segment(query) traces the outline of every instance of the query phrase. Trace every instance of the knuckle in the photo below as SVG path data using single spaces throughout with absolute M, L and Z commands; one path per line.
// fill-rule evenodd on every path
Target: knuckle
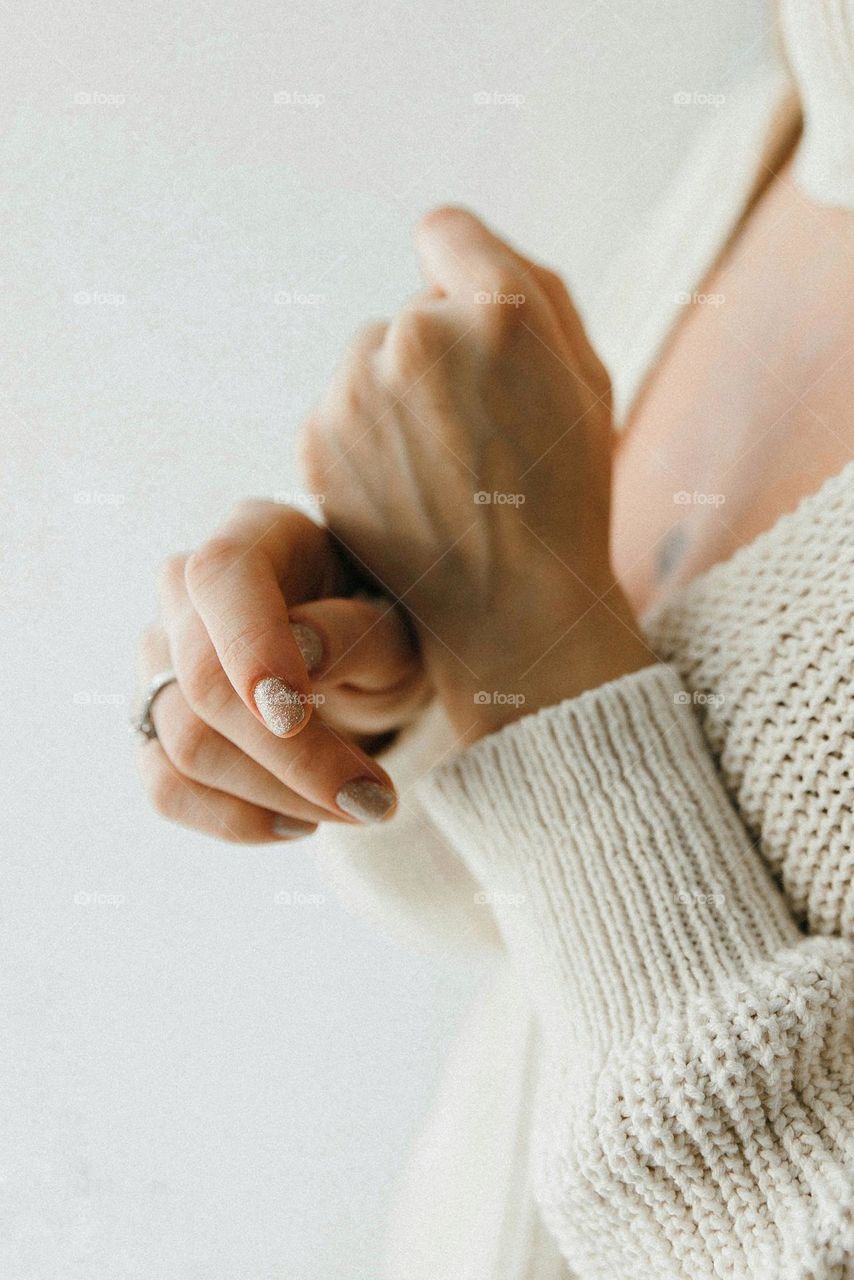
M 232 663 L 238 662 L 253 654 L 255 650 L 266 650 L 269 646 L 268 641 L 280 641 L 283 628 L 261 621 L 257 625 L 247 625 L 238 629 L 221 647 L 220 654 L 222 665 L 228 670 Z
M 304 420 L 296 435 L 295 443 L 298 462 L 302 463 L 319 449 L 322 438 L 323 426 L 319 413 L 316 412 Z
M 322 492 L 325 475 L 325 462 L 326 452 L 319 429 L 313 420 L 304 425 L 297 438 L 296 445 L 297 456 L 300 469 L 311 491 Z
M 313 744 L 307 745 L 302 735 L 288 741 L 288 749 L 287 756 L 282 758 L 281 765 L 277 767 L 276 774 L 283 783 L 296 791 L 301 791 L 306 778 L 316 775 L 320 773 L 317 747 Z
M 496 264 L 487 274 L 485 288 L 498 298 L 514 296 L 523 294 L 527 281 L 521 272 L 517 272 L 502 264 Z
M 319 413 L 313 414 L 305 428 L 306 444 L 318 442 L 324 435 L 334 441 L 364 423 L 377 399 L 377 356 L 387 329 L 386 322 L 372 322 L 359 330 L 349 345 L 332 381 Z
M 146 771 L 145 782 L 147 794 L 153 809 L 162 817 L 173 820 L 176 816 L 179 808 L 179 798 L 182 787 L 180 780 L 167 761 L 158 755 L 150 764 Z
M 347 407 L 362 410 L 368 400 L 375 377 L 373 348 L 369 348 L 363 331 L 351 344 L 342 362 L 339 378 L 337 382 L 338 402 L 344 401 Z
M 490 290 L 485 290 L 480 299 L 487 305 L 477 307 L 481 335 L 490 344 L 501 346 L 516 338 L 532 318 L 532 303 L 530 293 L 530 285 L 526 286 L 524 280 L 517 279 L 512 281 L 504 277 Z
M 232 508 L 232 519 L 240 521 L 254 520 L 260 518 L 275 518 L 280 510 L 280 505 L 268 499 L 262 498 L 248 497 L 239 500 Z
M 396 372 L 405 376 L 415 375 L 419 373 L 433 361 L 437 343 L 438 327 L 436 319 L 427 313 L 414 309 L 410 309 L 401 313 L 389 332 L 389 343 L 392 365 Z
M 202 770 L 213 733 L 206 724 L 193 713 L 185 703 L 180 709 L 173 712 L 158 730 L 164 749 L 174 765 L 180 772 L 199 781 L 198 776 Z
M 312 532 L 315 526 L 311 518 L 305 511 L 293 506 L 279 506 L 279 533 L 287 540 L 296 540 L 300 535 Z
M 139 645 L 139 654 L 143 670 L 147 672 L 156 670 L 160 666 L 167 644 L 165 633 L 162 628 L 156 625 L 149 625 L 141 634 Z
M 367 403 L 367 395 L 362 370 L 355 367 L 343 381 L 339 390 L 336 421 L 336 434 L 339 435 L 357 427 L 366 415 Z
M 515 296 L 523 292 L 525 284 L 529 282 L 530 276 L 519 266 L 502 255 L 493 255 L 489 258 L 477 264 L 476 269 L 471 272 L 469 280 L 470 299 L 482 304 L 494 301 L 497 297 Z
M 610 375 L 606 367 L 595 353 L 591 352 L 589 368 L 589 377 L 594 391 L 599 398 L 607 403 L 611 402 L 612 387 Z
M 347 347 L 341 367 L 342 372 L 345 382 L 356 382 L 364 378 L 368 361 L 369 347 L 369 331 L 368 327 L 362 327 L 354 336 Z
M 290 536 L 312 526 L 313 522 L 299 507 L 291 504 L 267 502 L 260 505 L 257 509 L 262 511 L 265 518 L 265 532 L 278 538 Z M 240 547 L 240 558 L 245 562 L 256 565 L 270 557 L 265 544 L 260 540 L 253 545 Z
M 190 590 L 202 590 L 229 569 L 240 554 L 240 550 L 234 539 L 221 533 L 208 540 L 188 558 L 184 567 L 185 582 Z
M 231 695 L 231 689 L 215 651 L 211 651 L 184 665 L 180 673 L 180 688 L 190 708 L 203 718 L 218 714 Z
M 261 843 L 262 837 L 258 822 L 254 820 L 254 813 L 246 805 L 236 798 L 224 797 L 220 804 L 218 838 L 228 843 L 238 845 L 247 845 Z
M 185 569 L 187 558 L 181 555 L 174 555 L 169 557 L 163 562 L 160 572 L 160 585 L 161 591 L 167 591 L 183 585 Z
M 535 277 L 556 294 L 569 299 L 569 295 L 563 278 L 556 272 L 550 268 L 539 266 L 535 270 Z
M 363 361 L 365 353 L 370 351 L 381 342 L 388 327 L 388 322 L 383 320 L 372 320 L 361 326 L 357 331 L 350 348 L 351 355 L 356 355 Z

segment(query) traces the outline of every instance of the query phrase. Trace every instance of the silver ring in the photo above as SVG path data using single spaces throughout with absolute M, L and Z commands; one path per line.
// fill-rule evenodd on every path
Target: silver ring
M 130 726 L 133 733 L 147 741 L 157 740 L 157 732 L 151 716 L 151 712 L 154 700 L 164 687 L 177 680 L 177 676 L 173 670 L 169 669 L 159 673 L 151 679 L 145 691 L 138 711 L 131 719 Z

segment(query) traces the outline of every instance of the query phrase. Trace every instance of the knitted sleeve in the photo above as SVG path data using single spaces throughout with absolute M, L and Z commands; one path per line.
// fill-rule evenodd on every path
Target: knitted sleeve
M 730 802 L 678 678 L 669 666 L 656 665 L 517 722 L 446 763 L 420 786 L 426 809 L 466 857 L 492 903 L 502 934 L 540 1016 L 546 1064 L 538 1090 L 534 1126 L 536 1194 L 545 1219 L 574 1272 L 586 1278 L 749 1277 L 764 1280 L 838 1280 L 854 1274 L 854 947 L 842 938 L 804 938 Z

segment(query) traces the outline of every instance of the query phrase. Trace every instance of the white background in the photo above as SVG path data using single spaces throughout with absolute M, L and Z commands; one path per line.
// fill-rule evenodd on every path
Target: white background
M 378 1275 L 384 1203 L 476 975 L 445 957 L 414 957 L 346 915 L 317 877 L 309 847 L 239 851 L 167 826 L 146 809 L 125 728 L 137 633 L 154 614 L 156 566 L 168 552 L 191 547 L 238 496 L 294 492 L 292 434 L 356 325 L 397 306 L 418 283 L 410 246 L 412 220 L 437 201 L 463 201 L 569 276 L 583 306 L 715 105 L 674 105 L 674 93 L 723 94 L 766 52 L 769 20 L 763 5 L 734 0 L 698 6 L 682 0 L 570 0 L 487 6 L 472 0 L 263 3 L 3 4 L 2 156 L 3 438 L 3 629 L 2 982 L 0 1178 L 0 1274 L 12 1280 L 370 1280 Z M 288 907 L 275 899 L 288 891 L 327 896 L 321 904 Z M 481 105 L 476 93 L 517 98 Z

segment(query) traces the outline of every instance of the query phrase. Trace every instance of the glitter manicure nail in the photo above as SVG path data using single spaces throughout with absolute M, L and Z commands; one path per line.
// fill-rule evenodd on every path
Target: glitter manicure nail
M 256 705 L 268 728 L 278 736 L 285 736 L 305 719 L 305 711 L 300 694 L 283 680 L 277 677 L 267 677 L 258 682 L 253 694 Z
M 272 824 L 272 830 L 275 835 L 282 838 L 295 838 L 313 833 L 316 826 L 282 815 L 275 815 Z
M 336 803 L 345 813 L 365 823 L 377 822 L 383 819 L 395 803 L 395 796 L 393 791 L 369 778 L 358 778 L 346 783 L 339 791 L 336 797 Z
M 314 629 L 299 622 L 290 624 L 291 632 L 308 671 L 310 672 L 318 667 L 322 661 L 324 652 L 322 639 Z

